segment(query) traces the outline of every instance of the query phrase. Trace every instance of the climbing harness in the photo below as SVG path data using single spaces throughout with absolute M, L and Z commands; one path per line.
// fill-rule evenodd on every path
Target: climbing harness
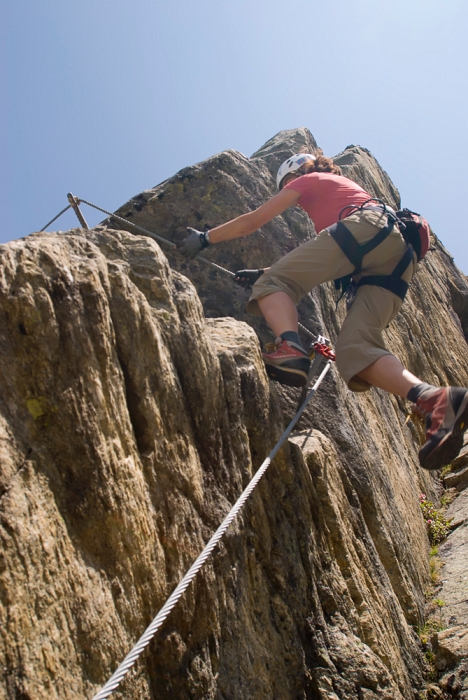
M 335 280 L 335 288 L 343 290 L 337 302 L 346 294 L 349 308 L 358 290 L 362 285 L 373 285 L 382 287 L 394 293 L 403 301 L 410 286 L 401 277 L 413 259 L 415 250 L 409 242 L 401 259 L 390 275 L 365 275 L 358 283 L 354 282 L 354 277 L 362 272 L 363 258 L 385 240 L 391 233 L 395 225 L 399 227 L 404 238 L 405 223 L 399 219 L 398 214 L 381 200 L 372 198 L 368 200 L 358 207 L 349 205 L 340 212 L 339 221 L 327 230 L 346 256 L 356 266 L 352 274 Z M 382 212 L 387 218 L 387 222 L 373 238 L 363 244 L 359 243 L 341 219 L 346 211 L 346 217 L 359 211 L 367 210 Z
M 103 700 L 113 693 L 162 625 L 183 594 L 207 560 L 256 487 L 284 443 L 300 419 L 304 411 L 325 377 L 335 359 L 335 355 L 329 345 L 329 340 L 323 336 L 316 336 L 303 325 L 299 324 L 302 330 L 315 340 L 310 348 L 315 355 L 309 371 L 307 383 L 302 392 L 298 408 L 295 415 L 272 450 L 196 560 L 192 565 L 141 637 L 108 681 L 91 700 Z M 79 208 L 79 204 L 83 203 L 142 232 L 158 241 L 175 248 L 172 242 L 117 215 L 107 211 L 85 200 L 78 199 L 69 193 L 68 197 L 70 205 L 47 224 L 43 230 L 72 206 L 83 226 L 88 229 L 86 222 Z M 196 259 L 234 277 L 235 274 L 197 254 Z M 310 384 L 316 375 L 319 375 L 310 391 Z

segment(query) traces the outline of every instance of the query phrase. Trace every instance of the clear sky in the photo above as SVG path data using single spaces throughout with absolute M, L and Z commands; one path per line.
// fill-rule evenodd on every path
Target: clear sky
M 250 155 L 279 130 L 308 126 L 326 155 L 334 155 L 352 143 L 370 149 L 401 192 L 403 204 L 424 214 L 463 272 L 468 273 L 468 250 L 464 205 L 468 197 L 467 153 L 468 0 L 171 0 L 39 0 L 3 0 L 0 34 L 2 75 L 1 208 L 0 243 L 37 231 L 67 204 L 67 191 L 113 211 L 132 196 L 161 182 L 182 168 L 229 148 Z M 78 225 L 74 216 L 68 213 L 54 226 L 63 229 Z M 92 226 L 104 217 L 85 207 L 85 214 Z

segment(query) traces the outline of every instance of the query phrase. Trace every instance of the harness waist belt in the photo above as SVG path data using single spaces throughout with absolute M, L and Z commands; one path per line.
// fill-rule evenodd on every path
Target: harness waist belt
M 375 285 L 384 288 L 400 297 L 403 301 L 405 297 L 409 287 L 408 283 L 398 277 L 379 275 L 370 275 L 362 278 L 356 287 L 358 288 L 364 285 Z

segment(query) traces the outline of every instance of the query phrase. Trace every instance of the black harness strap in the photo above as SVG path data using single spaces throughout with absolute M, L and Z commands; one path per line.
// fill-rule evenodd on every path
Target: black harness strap
M 383 242 L 393 230 L 395 221 L 389 214 L 388 217 L 387 224 L 369 241 L 361 246 L 362 254 L 362 258 Z
M 392 275 L 370 275 L 362 278 L 357 285 L 357 288 L 364 285 L 373 285 L 382 287 L 392 292 L 404 300 L 410 285 L 403 280 L 402 281 L 401 276 L 413 259 L 414 252 L 412 246 L 409 244 L 403 256 L 391 274 Z
M 330 234 L 346 256 L 355 266 L 354 275 L 361 273 L 363 257 L 379 245 L 386 239 L 393 229 L 394 225 L 393 217 L 387 214 L 387 224 L 370 240 L 364 244 L 360 244 L 342 221 L 340 221 L 328 228 Z
M 392 231 L 397 220 L 394 214 L 387 211 L 385 204 L 379 202 L 383 208 L 383 212 L 387 217 L 387 223 L 373 238 L 361 246 L 342 220 L 327 229 L 330 234 L 346 256 L 355 266 L 352 275 L 361 274 L 363 258 L 385 240 Z M 362 278 L 357 285 L 357 289 L 363 285 L 373 285 L 382 287 L 392 292 L 404 300 L 409 286 L 401 277 L 413 258 L 413 248 L 409 245 L 400 261 L 390 275 L 369 275 Z M 374 206 L 369 206 L 365 204 L 355 209 L 362 210 L 366 208 L 380 210 Z M 338 289 L 337 282 L 341 281 L 335 279 L 335 285 Z
M 404 300 L 409 287 L 408 283 L 401 279 L 393 276 L 371 275 L 362 278 L 356 287 L 358 288 L 364 285 L 373 285 L 385 288 L 395 294 L 403 300 Z
M 414 251 L 413 247 L 409 244 L 403 256 L 400 261 L 392 272 L 392 276 L 400 277 L 405 271 L 410 263 L 413 261 Z
M 355 265 L 356 269 L 362 267 L 362 259 L 361 246 L 351 232 L 347 228 L 343 222 L 339 221 L 328 228 L 329 233 L 349 260 Z

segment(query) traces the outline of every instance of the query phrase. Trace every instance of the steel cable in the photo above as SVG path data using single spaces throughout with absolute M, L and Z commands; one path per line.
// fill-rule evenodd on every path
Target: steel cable
M 107 211 L 85 200 L 81 199 L 79 201 L 100 211 L 103 213 L 139 230 L 156 240 L 164 243 L 174 248 L 177 248 L 172 242 L 144 228 L 117 215 Z M 221 271 L 235 278 L 235 273 L 197 254 L 196 259 Z M 299 322 L 298 325 L 308 336 L 315 339 L 316 337 L 312 332 Z
M 177 249 L 176 245 L 167 239 L 124 218 L 114 213 L 108 211 L 86 200 L 77 197 L 76 199 L 79 203 L 83 203 L 105 214 L 110 217 L 115 219 L 142 232 L 157 241 L 169 245 L 174 249 Z M 196 259 L 206 264 L 235 278 L 235 273 L 197 254 Z M 317 338 L 312 332 L 299 322 L 298 324 L 300 329 L 313 339 Z M 69 205 L 45 226 L 41 231 L 42 231 L 54 221 L 72 206 Z
M 40 232 L 44 232 L 46 228 L 52 224 L 55 221 L 69 209 L 70 209 L 72 205 L 70 204 L 66 207 L 50 221 L 41 229 L 40 228 Z
M 175 244 L 168 240 L 144 228 L 117 215 L 107 211 L 83 199 L 79 199 L 80 202 L 92 207 L 111 217 L 116 219 L 143 232 L 147 235 L 160 242 L 162 242 L 170 246 L 175 249 L 177 248 Z M 211 266 L 224 272 L 234 277 L 236 274 L 209 260 L 198 255 L 197 254 L 196 258 Z
M 258 470 L 229 513 L 212 537 L 202 552 L 180 582 L 154 619 L 129 653 L 111 677 L 99 692 L 91 700 L 104 700 L 115 690 L 157 632 L 198 572 L 202 567 L 265 473 L 276 455 L 298 421 L 309 402 L 323 380 L 331 366 L 331 360 L 328 360 L 320 375 L 303 403 L 273 449 Z

